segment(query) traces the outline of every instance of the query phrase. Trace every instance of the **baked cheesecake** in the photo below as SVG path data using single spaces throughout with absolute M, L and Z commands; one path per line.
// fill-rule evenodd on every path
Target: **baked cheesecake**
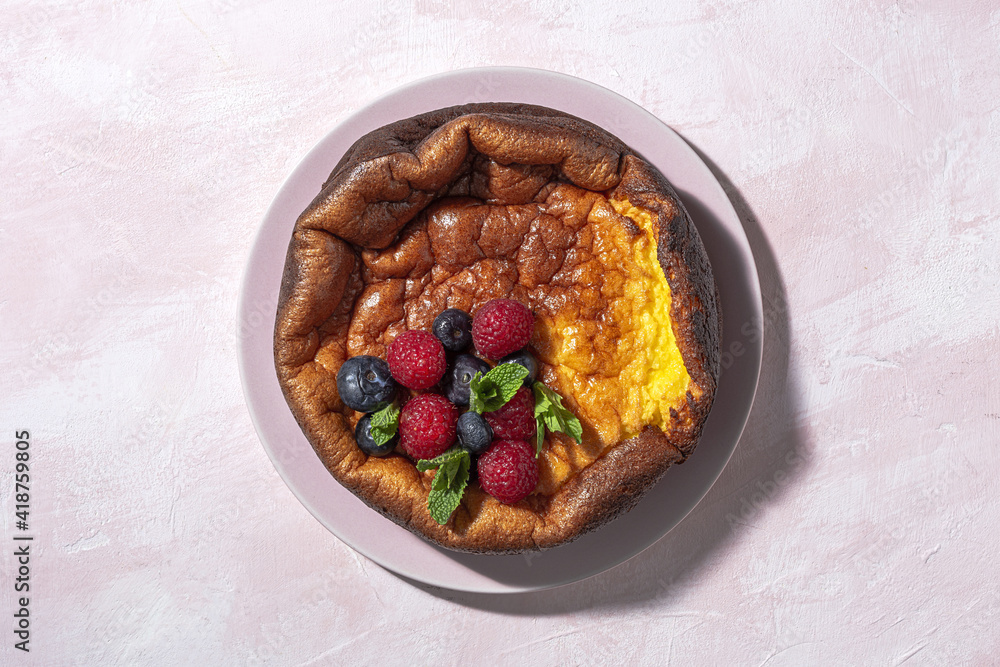
M 720 311 L 711 266 L 696 228 L 668 181 L 638 153 L 595 125 L 552 109 L 510 102 L 449 107 L 393 123 L 361 137 L 338 162 L 318 195 L 296 221 L 286 259 L 277 312 L 274 347 L 277 375 L 290 408 L 328 471 L 374 510 L 437 544 L 466 552 L 509 553 L 551 547 L 571 540 L 628 510 L 674 463 L 681 463 L 694 451 L 713 402 L 719 374 Z M 391 342 L 406 330 L 430 331 L 435 317 L 449 307 L 473 313 L 493 299 L 513 299 L 529 307 L 536 321 L 528 348 L 538 360 L 538 379 L 557 393 L 583 426 L 580 441 L 561 433 L 548 433 L 538 458 L 539 478 L 533 494 L 514 504 L 498 502 L 473 481 L 447 524 L 433 520 L 426 509 L 433 472 L 420 472 L 401 447 L 386 457 L 366 455 L 354 442 L 355 426 L 363 415 L 347 407 L 338 395 L 337 374 L 345 359 L 363 354 L 384 358 Z

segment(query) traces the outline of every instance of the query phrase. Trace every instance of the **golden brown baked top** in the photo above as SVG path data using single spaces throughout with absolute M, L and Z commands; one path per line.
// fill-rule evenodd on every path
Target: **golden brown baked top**
M 674 463 L 684 460 L 696 443 L 713 398 L 718 370 L 719 317 L 711 270 L 700 241 L 684 209 L 662 176 L 615 138 L 585 122 L 548 109 L 511 103 L 448 108 L 389 125 L 364 137 L 347 152 L 316 199 L 297 221 L 286 263 L 275 334 L 276 368 L 289 405 L 322 460 L 336 478 L 381 513 L 447 547 L 473 551 L 507 552 L 554 545 L 573 538 L 627 509 Z M 384 356 L 387 345 L 405 329 L 429 329 L 436 314 L 451 306 L 471 312 L 492 298 L 514 298 L 532 307 L 537 323 L 531 345 L 542 363 L 541 379 L 561 393 L 585 426 L 583 444 L 549 434 L 536 493 L 515 506 L 502 505 L 472 484 L 450 522 L 442 527 L 427 516 L 426 499 L 432 473 L 419 473 L 403 454 L 369 459 L 353 443 L 353 426 L 359 416 L 339 402 L 334 378 L 345 357 L 361 354 Z M 677 360 L 662 362 L 661 378 L 641 392 L 648 367 L 635 370 L 637 353 L 652 345 L 673 349 Z M 668 313 L 656 312 L 646 292 L 655 291 L 658 272 Z M 649 389 L 666 395 L 649 398 Z

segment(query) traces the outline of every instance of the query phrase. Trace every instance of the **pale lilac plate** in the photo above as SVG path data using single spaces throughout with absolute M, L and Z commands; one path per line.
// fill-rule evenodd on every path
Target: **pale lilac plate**
M 761 337 L 740 332 L 744 326 L 762 322 L 761 295 L 752 253 L 739 219 L 720 184 L 691 147 L 660 120 L 628 100 L 595 84 L 552 72 L 518 68 L 485 68 L 457 71 L 419 81 L 389 93 L 344 120 L 307 154 L 278 192 L 261 225 L 245 273 L 239 309 L 239 359 L 244 392 L 255 428 L 277 471 L 306 508 L 342 541 L 382 566 L 412 580 L 450 589 L 489 593 L 537 590 L 573 582 L 602 572 L 634 556 L 665 536 L 702 499 L 725 467 L 741 435 L 753 401 L 761 360 Z M 684 465 L 673 467 L 630 513 L 568 545 L 524 556 L 490 556 L 463 554 L 438 548 L 380 516 L 334 480 L 316 456 L 285 403 L 273 366 L 272 337 L 278 292 L 287 247 L 296 218 L 319 191 L 324 180 L 349 146 L 360 136 L 387 123 L 438 108 L 483 100 L 531 103 L 566 111 L 603 127 L 639 151 L 665 174 L 681 195 L 704 240 L 715 271 L 724 314 L 723 351 L 738 342 L 740 354 L 727 356 L 715 403 L 697 451 Z

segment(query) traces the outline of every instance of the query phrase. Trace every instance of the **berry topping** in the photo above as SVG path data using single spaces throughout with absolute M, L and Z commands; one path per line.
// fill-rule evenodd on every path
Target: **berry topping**
M 470 383 L 477 371 L 484 375 L 490 371 L 490 367 L 488 363 L 472 355 L 466 354 L 459 354 L 455 358 L 442 380 L 442 389 L 446 397 L 456 405 L 465 406 L 469 405 L 470 399 Z
M 523 440 L 497 440 L 486 452 L 479 457 L 477 466 L 479 483 L 483 489 L 502 503 L 513 504 L 525 498 L 534 491 L 538 481 L 539 473 L 534 448 Z
M 460 352 L 465 350 L 472 344 L 472 317 L 467 313 L 459 309 L 449 308 L 440 313 L 435 319 L 432 326 L 433 333 L 441 342 L 444 348 L 451 352 Z
M 537 360 L 531 353 L 523 349 L 512 353 L 504 357 L 499 361 L 498 366 L 504 364 L 517 364 L 523 366 L 528 370 L 528 374 L 522 384 L 527 387 L 531 387 L 537 378 L 539 368 Z
M 426 390 L 435 385 L 443 376 L 447 367 L 444 348 L 439 340 L 429 332 L 417 330 L 410 330 L 401 334 L 389 345 L 387 353 L 388 366 L 394 379 L 405 387 L 415 390 Z
M 536 435 L 536 422 L 534 414 L 535 401 L 533 392 L 525 387 L 521 387 L 508 402 L 498 409 L 492 412 L 488 412 L 484 415 L 486 420 L 492 428 L 494 435 L 497 439 L 530 440 Z
M 403 406 L 399 420 L 399 430 L 402 447 L 412 459 L 434 459 L 454 444 L 456 437 L 457 408 L 443 396 L 436 394 L 423 394 L 412 398 Z
M 476 349 L 483 355 L 492 359 L 499 359 L 527 345 L 532 335 L 534 324 L 534 318 L 530 310 L 520 302 L 508 299 L 496 299 L 486 303 L 475 314 L 472 326 L 472 334 Z
M 493 435 L 492 429 L 486 420 L 482 415 L 470 411 L 463 414 L 459 417 L 456 427 L 458 444 L 472 455 L 480 455 L 488 449 L 492 441 Z
M 398 433 L 392 437 L 386 444 L 379 445 L 373 437 L 371 430 L 371 426 L 372 414 L 365 414 L 358 422 L 355 431 L 355 437 L 359 448 L 366 454 L 373 456 L 380 457 L 388 455 L 395 447 L 399 441 L 399 437 Z
M 362 355 L 349 358 L 343 363 L 337 374 L 337 388 L 341 399 L 347 407 L 360 412 L 374 412 L 387 406 L 392 400 L 397 388 L 388 364 L 380 358 L 367 355 Z

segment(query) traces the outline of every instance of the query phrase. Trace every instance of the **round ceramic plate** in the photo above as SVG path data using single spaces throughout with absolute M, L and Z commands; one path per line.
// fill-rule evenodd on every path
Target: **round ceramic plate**
M 761 337 L 741 335 L 741 326 L 762 321 L 761 294 L 751 250 L 737 214 L 716 178 L 688 144 L 657 118 L 618 94 L 582 80 L 545 71 L 516 68 L 486 68 L 458 71 L 426 79 L 389 93 L 347 118 L 306 155 L 277 194 L 260 227 L 244 277 L 239 312 L 239 353 L 243 387 L 254 425 L 277 471 L 307 509 L 340 539 L 381 566 L 413 580 L 440 587 L 475 592 L 519 592 L 557 586 L 595 575 L 630 558 L 665 536 L 702 499 L 726 465 L 740 437 L 753 401 L 761 359 Z M 329 474 L 304 436 L 286 404 L 274 370 L 272 339 L 277 299 L 286 251 L 296 218 L 318 192 L 333 167 L 356 139 L 380 126 L 430 110 L 460 104 L 485 101 L 529 103 L 559 109 L 597 124 L 639 151 L 671 181 L 689 211 L 703 239 L 714 268 L 724 316 L 723 351 L 738 341 L 740 354 L 728 354 L 712 411 L 694 455 L 682 465 L 673 467 L 631 512 L 567 545 L 528 555 L 489 556 L 459 553 L 436 547 L 371 510 Z

